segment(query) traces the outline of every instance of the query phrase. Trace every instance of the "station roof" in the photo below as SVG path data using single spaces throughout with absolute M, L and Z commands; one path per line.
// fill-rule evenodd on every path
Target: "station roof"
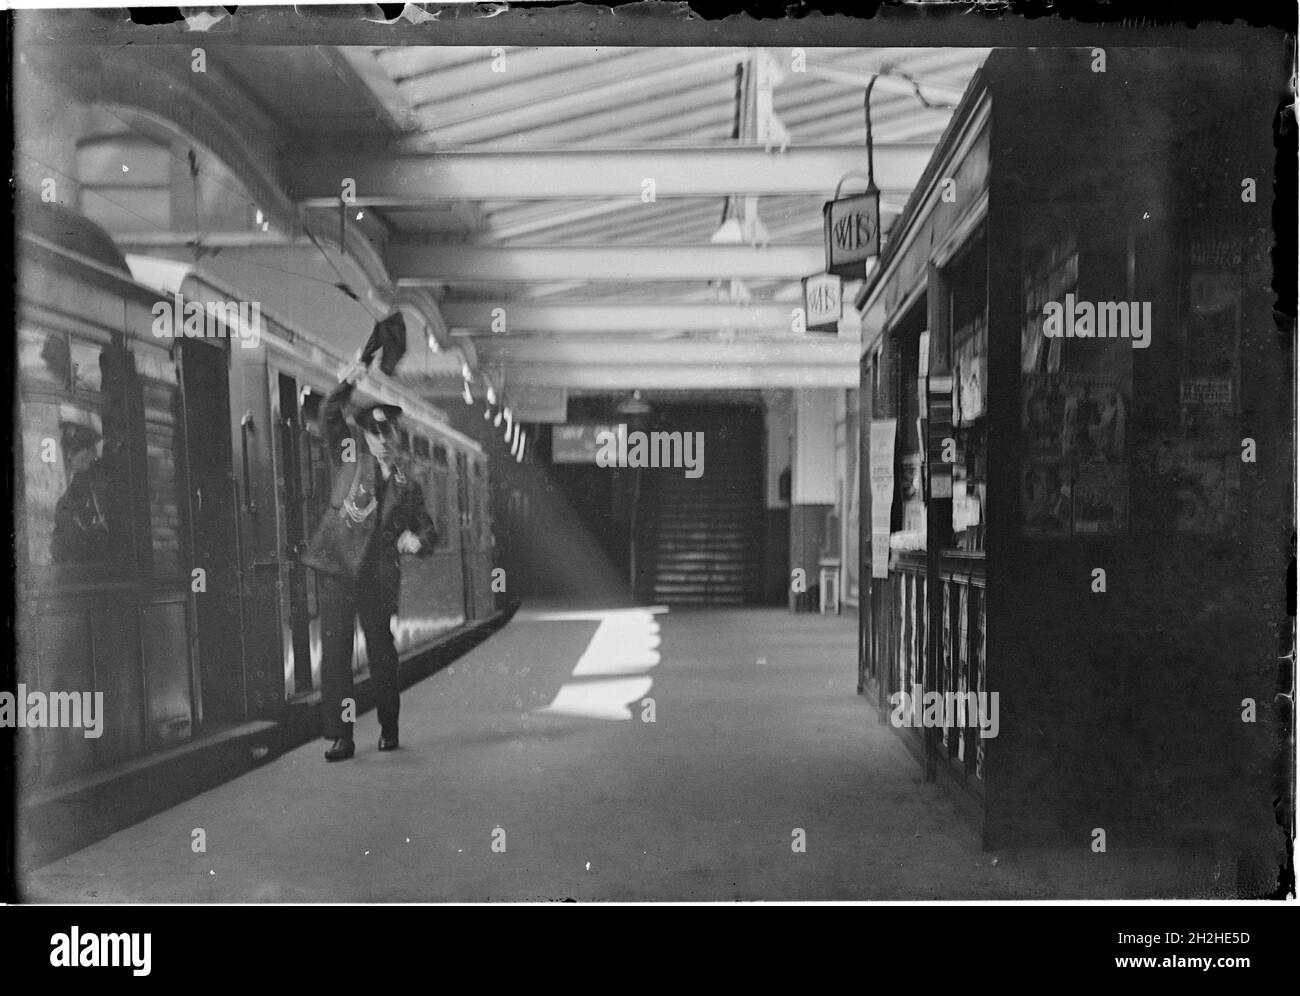
M 205 74 L 188 72 L 192 45 L 147 44 L 44 53 L 91 99 L 115 65 L 184 80 L 222 114 L 240 122 L 287 202 L 322 231 L 337 230 L 341 185 L 351 179 L 355 196 L 344 219 L 351 250 L 364 249 L 394 288 L 425 292 L 437 300 L 447 338 L 510 379 L 578 390 L 618 390 L 630 384 L 659 389 L 856 385 L 858 327 L 852 301 L 859 282 L 845 286 L 846 315 L 837 336 L 812 336 L 791 329 L 791 312 L 802 305 L 802 278 L 823 270 L 822 206 L 842 183 L 845 194 L 862 190 L 867 163 L 863 96 L 872 77 L 873 161 L 886 239 L 972 76 L 989 53 L 983 48 L 820 48 L 237 45 L 227 42 L 207 49 Z M 148 252 L 150 238 L 136 232 L 126 248 Z M 258 232 L 242 248 L 258 252 Z

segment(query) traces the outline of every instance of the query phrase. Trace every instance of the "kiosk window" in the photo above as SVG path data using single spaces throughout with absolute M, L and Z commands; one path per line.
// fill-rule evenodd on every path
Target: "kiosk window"
M 1055 372 L 1061 368 L 1061 352 L 1063 340 L 1059 338 L 1047 339 L 1042 334 L 1045 305 L 1049 302 L 1062 302 L 1067 293 L 1073 294 L 1077 290 L 1079 271 L 1079 253 L 1077 236 L 1071 228 L 1047 240 L 1026 247 L 1027 264 L 1022 274 L 1022 373 Z

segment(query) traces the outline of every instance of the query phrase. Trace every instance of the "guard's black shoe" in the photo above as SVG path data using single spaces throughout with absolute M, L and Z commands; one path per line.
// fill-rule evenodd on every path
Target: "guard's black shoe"
M 329 749 L 325 752 L 324 756 L 327 761 L 336 761 L 353 758 L 355 752 L 355 741 L 349 737 L 341 737 L 335 739 Z
M 391 735 L 382 734 L 379 740 L 378 747 L 378 751 L 390 751 L 398 749 L 399 745 L 399 736 L 395 733 Z

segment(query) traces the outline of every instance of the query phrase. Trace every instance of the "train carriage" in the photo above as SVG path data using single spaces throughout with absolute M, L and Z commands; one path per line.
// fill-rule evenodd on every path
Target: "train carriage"
M 197 676 L 191 644 L 193 604 L 188 566 L 183 415 L 179 367 L 167 348 L 148 335 L 156 295 L 132 280 L 123 259 L 106 236 L 75 215 L 52 208 L 28 212 L 21 245 L 16 324 L 15 549 L 17 580 L 17 680 L 32 692 L 82 691 L 102 694 L 98 737 L 79 729 L 47 729 L 22 741 L 20 779 L 45 786 L 189 739 L 195 732 Z
M 73 213 L 44 206 L 24 212 L 18 310 L 17 490 L 18 680 L 33 690 L 103 692 L 103 735 L 88 739 L 81 730 L 46 730 L 24 742 L 22 780 L 29 787 L 46 789 L 251 720 L 283 720 L 291 706 L 310 705 L 319 686 L 320 647 L 315 574 L 297 558 L 328 501 L 332 475 L 316 414 L 347 360 L 302 329 L 257 309 L 229 307 L 240 295 L 189 265 L 121 254 L 105 233 Z M 402 458 L 422 488 L 440 537 L 432 557 L 406 560 L 394 635 L 403 661 L 424 654 L 448 632 L 495 615 L 487 457 L 479 443 L 455 429 L 407 386 L 376 373 L 362 378 L 360 393 L 403 406 Z M 159 321 L 188 301 L 204 306 L 204 335 L 192 337 Z M 356 673 L 366 672 L 364 639 L 357 633 Z

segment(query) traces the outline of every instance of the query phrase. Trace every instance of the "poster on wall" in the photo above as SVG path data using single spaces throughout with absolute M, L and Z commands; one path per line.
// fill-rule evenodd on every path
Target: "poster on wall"
M 1129 482 L 1126 458 L 1131 400 L 1126 378 L 1093 374 L 1037 373 L 1023 375 L 1022 429 L 1028 453 L 1021 472 L 1021 512 L 1023 536 L 1055 537 L 1126 534 L 1129 527 Z
M 1127 533 L 1129 490 L 1126 473 L 1116 468 L 1079 468 L 1072 490 L 1072 526 L 1075 535 L 1119 535 Z
M 846 517 L 844 542 L 845 554 L 843 561 L 845 568 L 845 601 L 851 605 L 857 605 L 860 595 L 859 533 L 860 527 L 860 476 L 854 467 L 848 477 L 847 496 L 848 513 Z M 854 453 L 854 447 L 850 447 L 849 452 Z
M 891 548 L 907 550 L 925 550 L 926 518 L 923 488 L 924 458 L 921 453 L 907 454 L 901 458 L 901 469 L 900 492 L 902 500 L 902 529 L 891 537 Z
M 1211 238 L 1194 238 L 1188 248 L 1187 305 L 1180 338 L 1184 358 L 1206 367 L 1221 366 L 1228 369 L 1235 364 L 1237 347 L 1236 324 L 1241 301 L 1242 240 L 1238 238 Z
M 955 382 L 954 399 L 954 424 L 966 427 L 983 415 L 985 410 L 985 385 L 987 378 L 987 360 L 981 323 L 976 323 L 974 332 L 955 348 L 954 365 Z
M 556 464 L 595 464 L 600 447 L 599 439 L 600 433 L 616 431 L 617 426 L 605 424 L 560 424 L 552 426 L 552 462 Z
M 954 481 L 952 527 L 954 532 L 959 533 L 971 528 L 979 526 L 982 522 L 983 504 L 981 495 L 984 485 L 971 483 L 965 478 Z
M 1020 503 L 1023 535 L 1031 537 L 1068 537 L 1071 531 L 1072 477 L 1070 465 L 1054 457 L 1026 459 L 1022 464 L 1020 479 Z
M 1240 415 L 1240 344 L 1243 244 L 1241 238 L 1225 238 L 1209 232 L 1191 240 L 1187 247 L 1185 297 L 1179 329 L 1178 440 L 1164 442 L 1153 455 L 1157 472 L 1172 489 L 1175 529 L 1180 532 L 1207 535 L 1233 530 L 1239 505 L 1241 420 Z
M 1036 456 L 1056 456 L 1069 462 L 1123 465 L 1131 398 L 1119 378 L 1093 375 L 1049 373 L 1023 375 L 1022 427 L 1030 454 Z
M 894 490 L 894 455 L 897 421 L 893 419 L 883 420 L 873 420 L 870 424 L 869 453 L 869 475 L 872 505 L 871 552 L 872 578 L 886 578 L 888 574 L 890 531 Z
M 1155 453 L 1154 470 L 1159 477 L 1170 484 L 1173 490 L 1175 510 L 1174 525 L 1179 532 L 1213 534 L 1230 530 L 1234 525 L 1238 506 L 1241 462 L 1238 451 L 1217 452 L 1203 448 L 1193 440 L 1164 443 Z

